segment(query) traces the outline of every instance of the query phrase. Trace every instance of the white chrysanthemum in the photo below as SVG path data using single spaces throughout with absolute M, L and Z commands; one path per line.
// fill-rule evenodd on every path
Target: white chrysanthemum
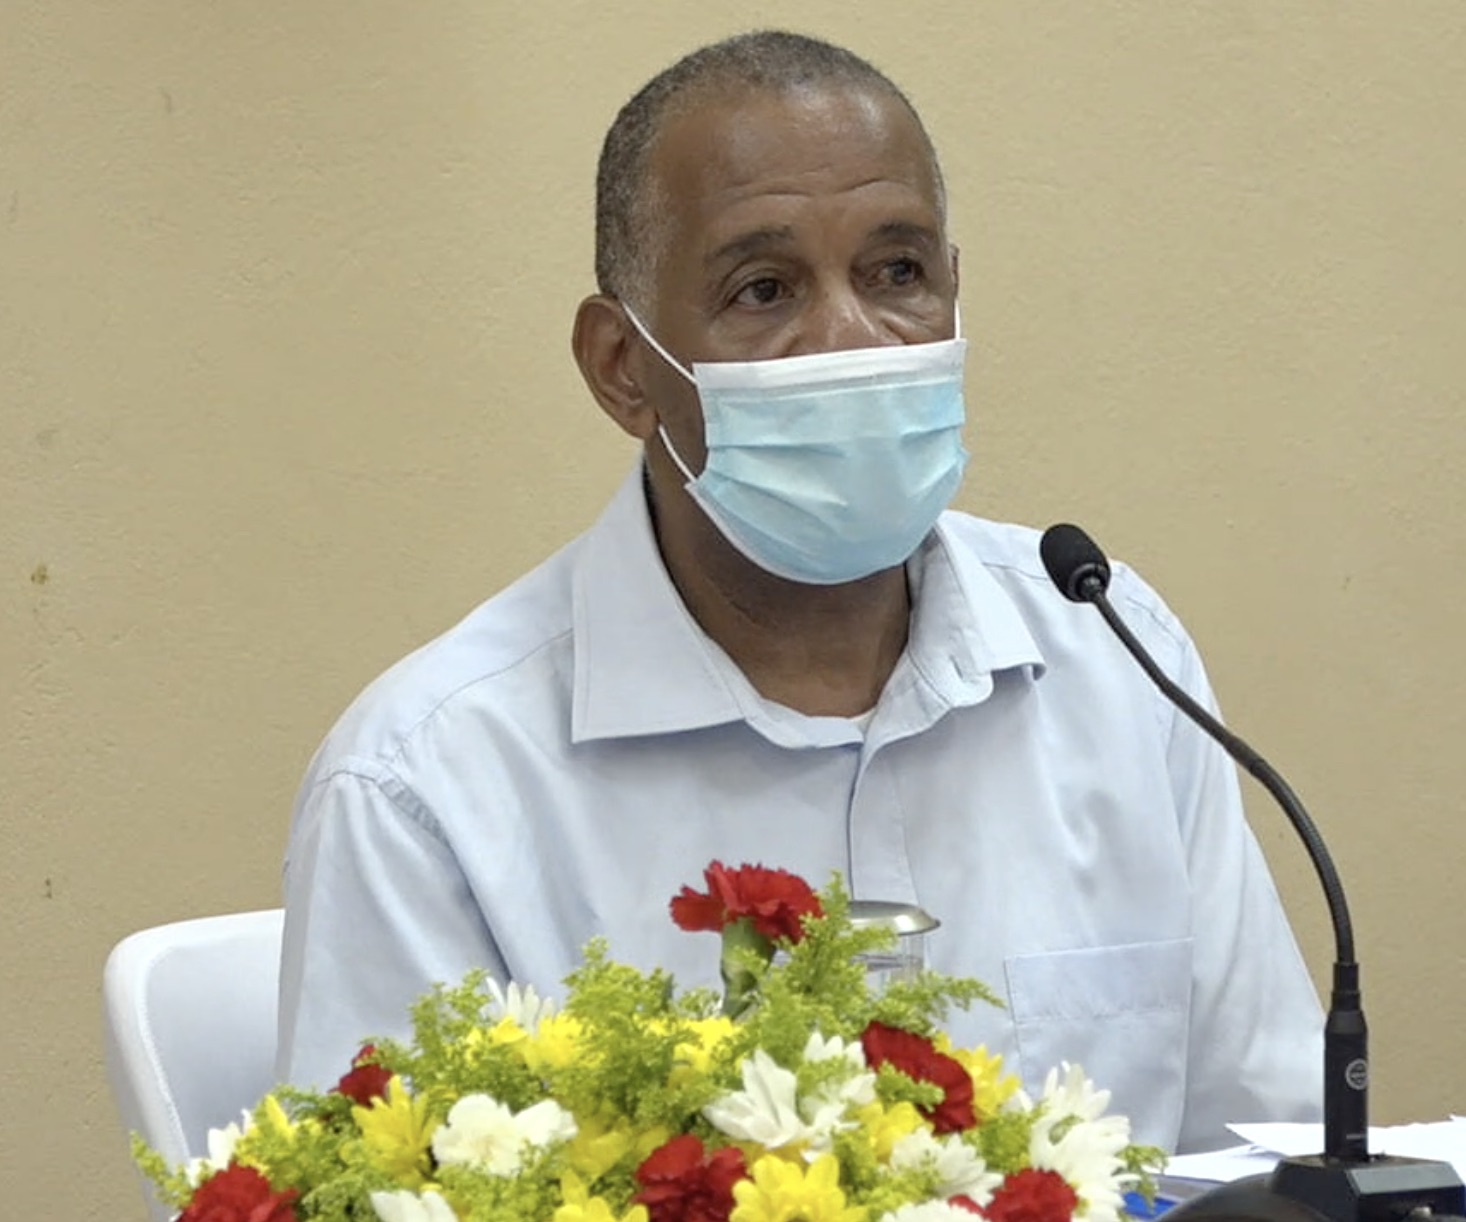
M 424 1191 L 421 1195 L 407 1190 L 400 1190 L 392 1192 L 376 1191 L 370 1193 L 371 1204 L 380 1222 L 458 1222 L 456 1214 L 440 1194 L 431 1190 Z
M 248 1110 L 241 1112 L 241 1122 L 230 1124 L 221 1129 L 209 1129 L 206 1140 L 207 1155 L 188 1161 L 186 1173 L 190 1186 L 197 1187 L 201 1180 L 226 1168 L 232 1159 L 235 1146 L 241 1138 L 251 1128 L 251 1117 Z
M 704 1108 L 703 1115 L 714 1127 L 736 1140 L 751 1141 L 770 1149 L 799 1144 L 810 1159 L 832 1148 L 834 1133 L 854 1126 L 849 1109 L 875 1100 L 875 1075 L 867 1071 L 863 1050 L 836 1037 L 826 1040 L 814 1033 L 807 1042 L 804 1058 L 815 1061 L 841 1060 L 846 1064 L 848 1076 L 828 1082 L 801 1099 L 798 1095 L 797 1074 L 777 1064 L 766 1052 L 758 1048 L 740 1066 L 744 1089 L 727 1093 Z
M 1042 1096 L 1046 1112 L 1059 1117 L 1073 1117 L 1086 1121 L 1099 1119 L 1104 1115 L 1111 1098 L 1111 1091 L 1097 1089 L 1078 1065 L 1072 1065 L 1067 1061 L 1048 1071 Z
M 903 1205 L 882 1215 L 879 1222 L 973 1222 L 976 1215 L 959 1206 L 951 1205 L 944 1200 Z
M 854 1122 L 846 1119 L 851 1108 L 865 1106 L 876 1099 L 876 1075 L 868 1070 L 864 1051 L 858 1041 L 847 1042 L 837 1036 L 825 1039 L 815 1032 L 809 1036 L 804 1053 L 805 1062 L 844 1061 L 847 1077 L 825 1084 L 799 1100 L 799 1111 L 809 1127 L 819 1134 L 817 1144 L 822 1149 L 828 1148 L 834 1132 L 854 1126 Z
M 965 1194 L 978 1206 L 987 1205 L 996 1189 L 1003 1183 L 1003 1176 L 988 1169 L 980 1154 L 955 1134 L 937 1138 L 929 1129 L 921 1128 L 900 1138 L 891 1150 L 890 1165 L 896 1171 L 927 1169 L 934 1170 L 939 1178 L 937 1193 L 944 1198 Z
M 741 1071 L 744 1090 L 727 1093 L 703 1108 L 703 1116 L 721 1132 L 737 1140 L 751 1141 L 772 1149 L 811 1139 L 815 1132 L 804 1123 L 796 1107 L 796 1074 L 781 1067 L 763 1049 L 757 1049 L 742 1062 Z
M 1030 1145 L 1030 1158 L 1035 1167 L 1056 1172 L 1073 1187 L 1081 1200 L 1075 1215 L 1090 1222 L 1118 1222 L 1123 1204 L 1123 1164 L 1120 1154 L 1131 1138 L 1127 1117 L 1103 1115 L 1111 1094 L 1095 1088 L 1079 1066 L 1066 1063 L 1048 1073 L 1041 1101 L 1042 1113 L 1034 1125 Z
M 537 1030 L 540 1022 L 553 1016 L 557 1007 L 553 1000 L 539 997 L 532 985 L 522 986 L 516 982 L 510 982 L 506 989 L 490 977 L 486 986 L 490 998 L 490 1016 L 496 1021 L 509 1018 L 525 1031 L 534 1034 Z
M 811 1033 L 804 1050 L 804 1059 L 810 1063 L 843 1058 L 848 1062 L 852 1071 L 861 1072 L 867 1070 L 867 1062 L 863 1048 L 859 1041 L 846 1041 L 838 1036 L 824 1038 L 816 1031 Z
M 485 1094 L 471 1094 L 459 1099 L 449 1112 L 445 1124 L 436 1130 L 432 1139 L 433 1154 L 440 1164 L 472 1166 L 496 1175 L 512 1176 L 520 1170 L 526 1151 L 540 1149 L 556 1142 L 568 1141 L 576 1135 L 577 1127 L 571 1113 L 552 1100 L 544 1100 L 516 1114 L 505 1105 Z

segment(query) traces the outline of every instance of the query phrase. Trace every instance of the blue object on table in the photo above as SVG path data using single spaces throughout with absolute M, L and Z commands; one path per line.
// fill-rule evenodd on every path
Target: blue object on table
M 1124 1209 L 1127 1216 L 1142 1221 L 1158 1218 L 1174 1207 L 1216 1187 L 1215 1183 L 1164 1175 L 1155 1177 L 1155 1195 L 1153 1203 L 1148 1206 L 1142 1194 L 1133 1191 L 1124 1194 Z
M 1152 1204 L 1148 1204 L 1143 1196 L 1137 1192 L 1126 1192 L 1124 1196 L 1124 1206 L 1126 1214 L 1133 1218 L 1142 1220 L 1158 1218 L 1177 1203 L 1176 1199 L 1168 1197 L 1158 1191 Z

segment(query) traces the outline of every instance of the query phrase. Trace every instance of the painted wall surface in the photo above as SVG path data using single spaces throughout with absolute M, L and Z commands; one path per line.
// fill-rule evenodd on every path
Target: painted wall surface
M 0 10 L 0 898 L 1 1180 L 5 1216 L 103 1221 L 143 1216 L 100 1065 L 99 977 L 107 949 L 129 930 L 185 916 L 274 905 L 292 792 L 320 735 L 366 680 L 587 526 L 635 455 L 582 391 L 567 348 L 571 312 L 591 286 L 591 184 L 598 141 L 618 105 L 655 70 L 699 43 L 754 25 L 785 24 L 844 42 L 886 68 L 915 98 L 943 151 L 963 267 L 975 460 L 961 506 L 1035 524 L 1074 518 L 1148 574 L 1199 638 L 1230 719 L 1288 773 L 1326 831 L 1351 890 L 1375 1036 L 1376 1118 L 1391 1122 L 1466 1110 L 1466 1074 L 1454 1040 L 1466 1017 L 1461 796 L 1466 789 L 1466 568 L 1460 529 L 1466 461 L 1466 7 L 1457 1 L 958 0 L 885 6 L 828 0 L 719 6 L 651 0 L 310 1 L 8 0 Z M 1250 806 L 1311 961 L 1321 973 L 1330 958 L 1322 907 L 1304 857 L 1263 799 Z

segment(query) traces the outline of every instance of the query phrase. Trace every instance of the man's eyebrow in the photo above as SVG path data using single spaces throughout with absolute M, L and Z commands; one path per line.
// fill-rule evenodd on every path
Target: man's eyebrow
M 932 227 L 915 222 L 898 220 L 884 223 L 874 229 L 871 236 L 876 239 L 899 241 L 917 244 L 935 244 L 938 240 L 938 232 Z
M 709 253 L 703 262 L 708 266 L 727 261 L 735 261 L 791 241 L 795 235 L 791 226 L 773 226 L 759 229 L 737 236 Z
M 704 265 L 710 267 L 723 262 L 734 262 L 792 241 L 795 235 L 792 226 L 768 226 L 739 235 L 710 252 L 704 260 Z M 904 242 L 917 245 L 935 245 L 939 239 L 937 229 L 914 221 L 893 220 L 883 223 L 871 231 L 870 237 L 875 240 Z

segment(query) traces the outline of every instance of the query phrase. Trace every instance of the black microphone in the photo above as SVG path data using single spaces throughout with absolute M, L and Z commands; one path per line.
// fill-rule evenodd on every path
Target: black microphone
M 1107 596 L 1111 570 L 1103 552 L 1081 528 L 1063 523 L 1047 529 L 1040 540 L 1040 555 L 1053 584 L 1070 601 L 1092 604 L 1148 676 L 1174 704 L 1209 735 L 1277 801 L 1303 841 L 1325 893 L 1335 940 L 1332 989 L 1324 1033 L 1324 1151 L 1321 1155 L 1283 1159 L 1272 1173 L 1221 1186 L 1167 1212 L 1170 1219 L 1259 1218 L 1302 1222 L 1297 1205 L 1335 1222 L 1398 1221 L 1417 1209 L 1436 1216 L 1466 1214 L 1466 1189 L 1449 1163 L 1370 1155 L 1368 1148 L 1368 1075 L 1367 1026 L 1363 1012 L 1351 922 L 1342 884 L 1320 834 L 1291 787 L 1261 755 L 1226 727 L 1167 676 L 1120 618 Z

